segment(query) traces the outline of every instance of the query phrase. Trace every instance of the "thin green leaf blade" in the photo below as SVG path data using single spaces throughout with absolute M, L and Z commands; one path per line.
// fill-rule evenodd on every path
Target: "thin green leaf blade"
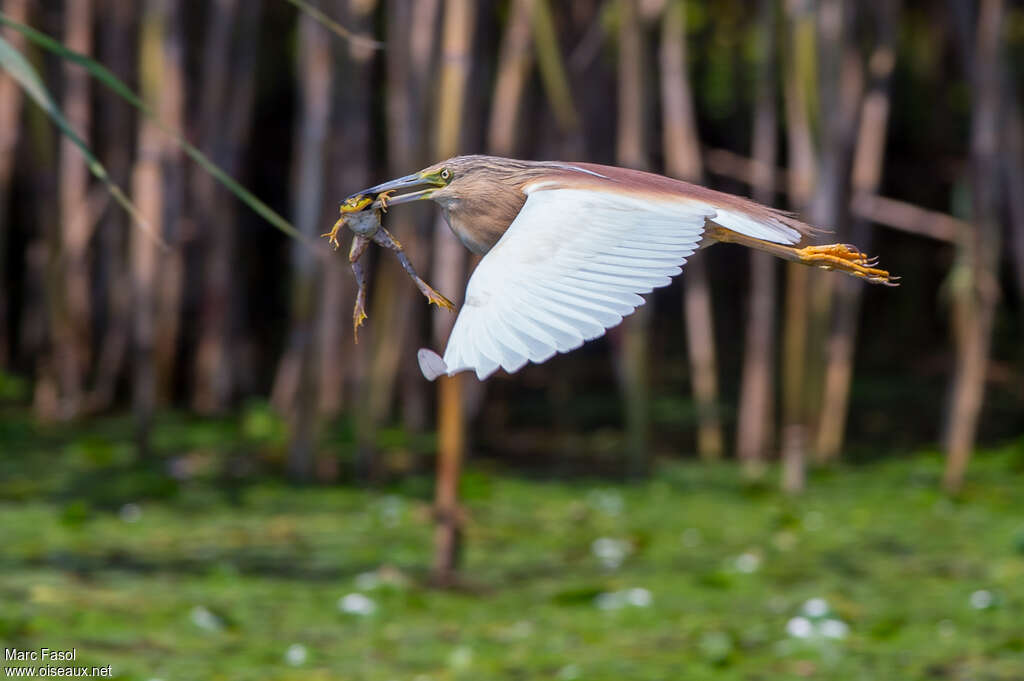
M 17 30 L 38 46 L 83 67 L 88 73 L 136 108 L 150 120 L 164 133 L 170 136 L 192 160 L 202 167 L 251 209 L 276 228 L 291 237 L 309 246 L 314 247 L 291 223 L 251 193 L 198 149 L 187 141 L 182 135 L 162 122 L 151 108 L 122 81 L 102 64 L 85 55 L 70 49 L 51 37 L 32 28 L 11 19 L 0 11 L 0 23 Z
M 0 67 L 7 71 L 31 99 L 37 103 L 50 117 L 64 135 L 72 141 L 86 160 L 90 172 L 104 184 L 117 203 L 128 213 L 144 232 L 164 248 L 168 247 L 150 224 L 122 190 L 110 177 L 105 168 L 81 137 L 77 134 L 54 101 L 34 68 L 23 55 L 0 35 Z

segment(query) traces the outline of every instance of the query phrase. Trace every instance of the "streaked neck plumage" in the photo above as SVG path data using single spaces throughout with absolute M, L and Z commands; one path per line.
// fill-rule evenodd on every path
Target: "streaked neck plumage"
M 558 162 L 537 162 L 481 156 L 464 156 L 446 161 L 456 175 L 456 181 L 446 188 L 435 193 L 432 198 L 441 205 L 448 224 L 459 239 L 469 250 L 477 254 L 485 254 L 501 237 L 521 210 L 526 198 L 525 188 L 536 181 L 556 182 L 560 175 L 595 174 L 576 165 Z

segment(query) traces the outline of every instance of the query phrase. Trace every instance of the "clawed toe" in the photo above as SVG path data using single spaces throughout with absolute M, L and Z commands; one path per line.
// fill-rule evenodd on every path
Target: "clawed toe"
M 357 303 L 356 307 L 353 314 L 353 325 L 354 341 L 358 344 L 358 330 L 360 326 L 362 326 L 364 321 L 368 318 L 362 305 Z
M 891 276 L 889 272 L 875 267 L 878 263 L 878 258 L 869 256 L 850 244 L 830 244 L 821 246 L 809 246 L 797 250 L 800 260 L 806 264 L 819 267 L 828 270 L 837 270 L 866 280 L 872 283 L 877 283 L 892 286 L 898 286 L 898 277 Z
M 340 245 L 338 238 L 338 234 L 344 223 L 344 217 L 341 217 L 334 225 L 328 233 L 320 234 L 321 238 L 327 237 L 329 245 L 336 251 Z
M 361 287 L 357 294 L 353 312 L 353 324 L 354 342 L 358 344 L 358 329 L 368 317 L 365 311 L 365 289 Z
M 390 200 L 391 196 L 396 190 L 386 190 L 377 195 L 376 200 L 380 202 L 380 205 L 382 212 L 387 212 L 388 206 L 388 201 Z
M 455 309 L 454 304 L 444 296 L 425 283 L 421 289 L 429 304 L 433 304 L 450 311 L 454 311 Z

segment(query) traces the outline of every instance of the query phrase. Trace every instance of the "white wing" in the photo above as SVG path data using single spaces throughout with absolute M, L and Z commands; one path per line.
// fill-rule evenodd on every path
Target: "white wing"
M 645 302 L 639 294 L 667 285 L 701 241 L 705 220 L 715 215 L 715 209 L 707 204 L 686 199 L 644 198 L 586 189 L 535 189 L 501 239 L 482 259 L 468 283 L 465 300 L 448 342 L 442 363 L 430 361 L 433 376 L 473 369 L 481 380 L 501 367 L 511 374 L 529 362 L 542 363 L 558 352 L 567 352 L 603 334 Z M 428 356 L 421 355 L 421 367 Z
M 766 214 L 751 215 L 735 209 L 731 210 L 722 207 L 716 209 L 713 221 L 721 226 L 740 234 L 770 242 L 789 245 L 798 243 L 802 237 L 801 232 L 786 224 L 780 218 L 778 213 L 769 209 L 762 211 Z

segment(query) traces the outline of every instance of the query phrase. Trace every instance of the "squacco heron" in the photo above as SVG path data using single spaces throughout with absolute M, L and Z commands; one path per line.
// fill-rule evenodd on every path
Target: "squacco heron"
M 799 246 L 802 240 L 821 231 L 782 211 L 742 198 L 655 174 L 588 163 L 536 162 L 475 155 L 456 157 L 352 195 L 341 205 L 342 218 L 328 236 L 337 247 L 337 230 L 346 223 L 355 233 L 350 256 L 359 286 L 354 322 L 358 326 L 365 317 L 365 280 L 357 262 L 371 240 L 396 252 L 403 266 L 429 301 L 453 310 L 451 303 L 416 275 L 397 240 L 380 225 L 380 213 L 389 207 L 426 198 L 437 202 L 454 234 L 472 252 L 484 256 L 469 279 L 463 304 L 442 357 L 427 349 L 419 350 L 420 367 L 428 379 L 472 369 L 481 380 L 500 368 L 512 374 L 529 362 L 540 363 L 603 335 L 646 301 L 640 295 L 669 284 L 695 250 L 712 242 L 735 243 L 803 264 L 844 272 L 871 283 L 895 285 L 895 278 L 852 245 L 840 244 Z

